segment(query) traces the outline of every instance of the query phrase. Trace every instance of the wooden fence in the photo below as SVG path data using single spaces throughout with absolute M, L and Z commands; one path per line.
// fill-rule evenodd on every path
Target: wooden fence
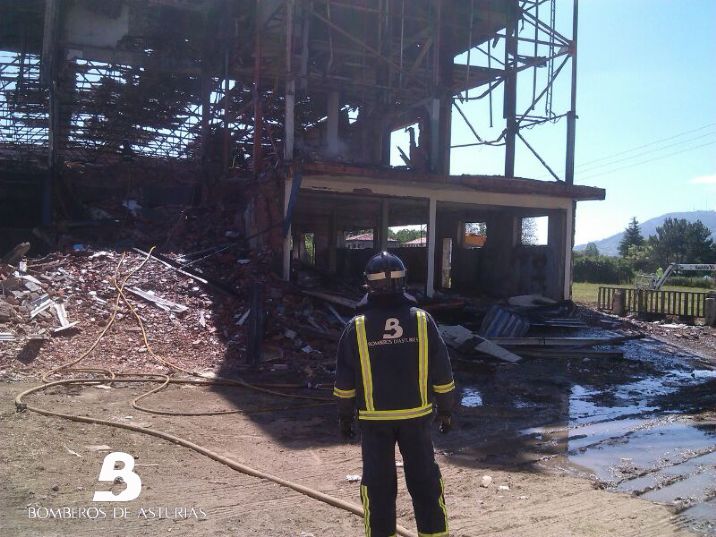
M 625 304 L 627 313 L 635 313 L 665 315 L 696 318 L 705 316 L 705 300 L 707 296 L 706 292 L 669 291 L 641 290 L 630 288 L 607 287 L 600 286 L 598 294 L 598 308 L 604 310 L 611 311 L 614 293 L 621 289 L 625 291 Z

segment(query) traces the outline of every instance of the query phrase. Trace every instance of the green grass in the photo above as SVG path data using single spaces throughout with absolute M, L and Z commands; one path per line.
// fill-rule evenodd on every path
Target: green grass
M 627 288 L 633 287 L 632 285 L 624 284 L 619 285 L 595 283 L 588 283 L 581 282 L 573 284 L 572 291 L 572 298 L 574 302 L 583 303 L 596 304 L 598 297 L 598 290 L 600 286 Z M 710 290 L 702 288 L 664 285 L 661 290 L 668 291 L 706 292 Z

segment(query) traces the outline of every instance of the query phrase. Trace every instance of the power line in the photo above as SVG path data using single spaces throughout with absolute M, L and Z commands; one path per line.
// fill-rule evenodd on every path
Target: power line
M 578 171 L 582 173 L 590 172 L 600 168 L 609 167 L 615 164 L 643 157 L 644 156 L 656 152 L 661 151 L 687 143 L 695 142 L 710 136 L 716 135 L 716 131 L 706 133 L 698 135 L 698 136 L 682 140 L 644 151 L 642 151 L 636 154 L 627 156 L 599 164 L 584 167 Z
M 689 134 L 703 130 L 716 125 L 716 122 L 707 124 L 700 127 L 679 133 L 666 138 L 661 139 L 646 143 L 642 145 L 629 149 L 610 155 L 605 156 L 579 164 L 577 167 L 583 167 L 593 163 L 611 159 L 615 157 L 657 144 L 667 141 Z
M 685 140 L 681 140 L 632 155 L 627 156 L 615 159 L 616 157 L 658 144 L 696 132 L 716 126 L 716 123 L 711 123 L 700 127 L 682 132 L 664 139 L 654 141 L 623 151 L 586 162 L 577 166 L 576 173 L 586 173 L 590 174 L 602 168 L 607 168 L 619 163 L 643 157 L 649 154 L 696 141 L 709 136 L 716 134 L 716 131 L 708 132 Z M 546 174 L 536 178 L 540 180 L 548 179 L 550 176 Z
M 594 173 L 585 177 L 580 176 L 580 180 L 587 180 L 596 177 L 607 175 L 637 166 L 650 163 L 659 160 L 704 147 L 716 144 L 716 140 L 696 146 L 691 147 L 678 151 L 663 155 L 643 161 L 634 163 L 603 172 Z

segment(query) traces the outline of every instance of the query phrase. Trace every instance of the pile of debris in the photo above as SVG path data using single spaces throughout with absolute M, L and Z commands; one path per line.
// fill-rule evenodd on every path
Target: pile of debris
M 46 339 L 52 334 L 66 333 L 77 325 L 77 321 L 69 322 L 62 292 L 54 292 L 51 287 L 68 276 L 60 270 L 51 276 L 42 274 L 42 281 L 28 272 L 27 262 L 23 258 L 30 249 L 30 243 L 25 242 L 18 245 L 0 260 L 0 322 L 0 326 L 12 324 L 17 331 L 0 331 L 0 340 L 12 341 L 19 337 L 30 339 Z
M 87 244 L 75 244 L 65 253 L 54 252 L 40 259 L 26 259 L 30 245 L 23 242 L 6 255 L 0 264 L 0 340 L 4 356 L 19 357 L 31 341 L 41 348 L 17 360 L 27 368 L 62 364 L 89 346 L 108 323 L 118 297 L 114 279 L 147 261 L 127 282 L 124 291 L 131 309 L 120 300 L 113 329 L 105 336 L 103 346 L 92 356 L 93 366 L 121 371 L 163 367 L 149 359 L 148 349 L 134 315 L 142 318 L 153 351 L 188 369 L 225 376 L 246 367 L 298 375 L 312 383 L 331 382 L 336 344 L 344 325 L 356 311 L 360 291 L 306 266 L 297 274 L 300 286 L 273 276 L 271 251 L 242 249 L 240 244 L 206 246 L 192 253 L 151 253 L 138 249 L 96 249 Z M 618 354 L 613 348 L 601 349 L 601 345 L 614 345 L 641 335 L 591 329 L 578 318 L 574 304 L 532 295 L 512 298 L 501 304 L 460 297 L 419 298 L 421 305 L 438 320 L 440 331 L 458 359 L 497 359 L 515 364 L 523 358 L 581 354 Z
M 512 363 L 518 362 L 524 357 L 551 357 L 585 355 L 621 356 L 621 351 L 601 347 L 618 345 L 626 341 L 643 337 L 640 332 L 609 332 L 602 330 L 596 332 L 578 317 L 575 305 L 570 301 L 557 301 L 538 295 L 524 295 L 509 298 L 505 304 L 492 304 L 477 325 L 478 316 L 459 325 L 440 324 L 439 328 L 447 345 L 467 357 L 485 355 Z
M 334 364 L 335 344 L 346 319 L 331 305 L 303 293 L 291 285 L 269 274 L 265 253 L 252 252 L 246 257 L 229 254 L 208 260 L 212 277 L 193 265 L 182 268 L 173 255 L 153 254 L 144 266 L 127 281 L 124 291 L 128 301 L 143 321 L 153 351 L 178 365 L 194 371 L 225 376 L 252 365 L 257 371 L 271 370 L 291 376 L 298 373 L 313 384 L 330 381 Z M 2 355 L 8 359 L 0 369 L 8 367 L 16 373 L 37 374 L 38 370 L 56 366 L 70 360 L 91 344 L 109 321 L 117 298 L 114 279 L 119 275 L 119 280 L 148 257 L 148 252 L 137 250 L 96 249 L 86 244 L 63 253 L 55 252 L 39 259 L 25 259 L 30 246 L 25 243 L 3 258 L 0 267 L 0 326 Z M 114 324 L 86 365 L 120 372 L 162 368 L 150 356 L 133 312 L 120 300 Z

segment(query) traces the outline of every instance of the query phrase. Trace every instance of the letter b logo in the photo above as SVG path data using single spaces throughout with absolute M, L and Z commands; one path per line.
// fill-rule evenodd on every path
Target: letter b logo
M 384 339 L 395 339 L 401 337 L 403 334 L 403 328 L 401 327 L 397 318 L 387 318 L 385 325 L 385 332 L 383 336 Z
M 141 479 L 137 474 L 133 472 L 134 464 L 134 458 L 129 454 L 122 452 L 112 452 L 105 457 L 99 474 L 98 481 L 110 482 L 114 482 L 116 478 L 120 478 L 127 484 L 126 489 L 116 495 L 111 491 L 95 491 L 93 501 L 130 501 L 135 499 L 141 494 Z M 123 463 L 123 467 L 119 469 L 115 468 L 117 462 Z

